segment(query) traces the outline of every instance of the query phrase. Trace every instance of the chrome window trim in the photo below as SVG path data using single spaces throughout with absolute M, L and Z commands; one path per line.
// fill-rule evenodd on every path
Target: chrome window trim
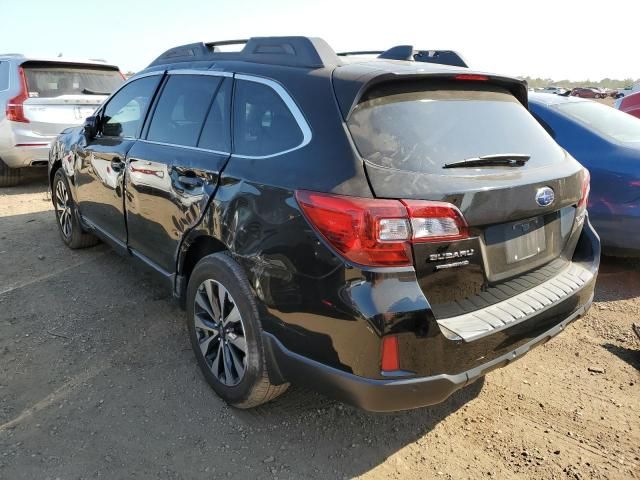
M 273 80 L 257 76 L 241 74 L 236 74 L 234 79 L 241 80 L 264 84 L 273 89 L 280 97 L 292 114 L 303 134 L 303 139 L 300 144 L 290 149 L 263 156 L 253 156 L 234 153 L 230 154 L 233 158 L 252 159 L 265 159 L 274 157 L 288 153 L 302 148 L 309 144 L 312 138 L 312 131 L 303 114 L 293 99 L 281 84 Z
M 166 71 L 168 75 L 202 75 L 222 77 L 227 77 L 229 78 L 233 77 L 233 73 L 224 71 L 208 70 L 181 69 L 174 69 Z
M 189 146 L 171 143 L 154 141 L 145 139 L 137 139 L 139 141 L 150 144 L 156 145 L 173 147 L 178 148 L 182 148 L 209 153 L 212 153 L 222 155 L 231 156 L 230 152 L 219 151 L 215 150 L 198 147 Z

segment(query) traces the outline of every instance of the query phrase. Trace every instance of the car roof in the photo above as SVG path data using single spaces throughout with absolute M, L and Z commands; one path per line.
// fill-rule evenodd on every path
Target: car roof
M 54 63 L 61 64 L 59 63 L 78 65 L 87 65 L 112 68 L 113 69 L 119 69 L 117 65 L 110 64 L 103 60 L 97 59 L 92 59 L 69 57 L 56 57 L 54 58 L 50 57 L 28 56 L 21 54 L 0 54 L 0 60 L 5 60 L 7 61 L 12 60 L 19 64 L 22 64 L 26 62 L 33 62 Z
M 590 102 L 591 100 L 573 96 L 564 96 L 551 93 L 530 92 L 528 97 L 529 99 L 529 103 L 533 103 L 538 105 L 551 106 L 568 103 L 586 102 Z

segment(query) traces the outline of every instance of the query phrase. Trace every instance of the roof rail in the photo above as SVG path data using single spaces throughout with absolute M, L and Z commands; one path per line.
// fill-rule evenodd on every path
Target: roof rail
M 460 54 L 451 50 L 414 50 L 413 45 L 399 45 L 391 48 L 385 51 L 365 51 L 343 52 L 337 54 L 340 56 L 365 55 L 377 55 L 381 59 L 404 60 L 448 65 L 468 68 L 468 66 Z
M 154 60 L 148 67 L 183 62 L 229 60 L 242 61 L 298 67 L 311 68 L 319 68 L 340 65 L 340 60 L 332 49 L 323 39 L 299 36 L 286 36 L 284 37 L 255 37 L 245 40 L 226 40 L 203 43 L 196 43 L 175 47 L 166 51 Z M 236 44 L 245 44 L 244 48 L 238 52 L 223 52 L 217 47 Z

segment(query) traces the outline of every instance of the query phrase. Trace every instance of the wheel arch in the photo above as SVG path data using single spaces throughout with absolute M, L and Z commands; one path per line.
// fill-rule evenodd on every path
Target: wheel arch
M 227 246 L 220 240 L 209 234 L 203 232 L 186 238 L 183 242 L 178 255 L 176 281 L 174 293 L 178 299 L 184 309 L 187 285 L 194 268 L 201 259 L 208 255 L 228 250 Z

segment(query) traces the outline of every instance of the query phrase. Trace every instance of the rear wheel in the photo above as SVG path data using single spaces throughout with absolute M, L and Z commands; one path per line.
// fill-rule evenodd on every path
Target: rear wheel
M 209 384 L 219 396 L 232 406 L 246 409 L 268 402 L 283 393 L 289 384 L 274 385 L 269 377 L 256 301 L 241 267 L 225 253 L 217 253 L 203 258 L 196 266 L 190 278 L 187 292 L 188 320 L 188 331 L 197 362 Z
M 0 162 L 0 187 L 9 187 L 14 186 L 19 184 L 22 178 L 22 169 L 18 168 L 11 168 L 6 165 L 1 159 Z
M 77 218 L 74 201 L 70 193 L 68 182 L 62 169 L 58 169 L 55 174 L 52 184 L 52 197 L 58 228 L 63 241 L 69 248 L 74 249 L 86 248 L 97 244 L 99 239 L 88 233 L 84 232 Z

